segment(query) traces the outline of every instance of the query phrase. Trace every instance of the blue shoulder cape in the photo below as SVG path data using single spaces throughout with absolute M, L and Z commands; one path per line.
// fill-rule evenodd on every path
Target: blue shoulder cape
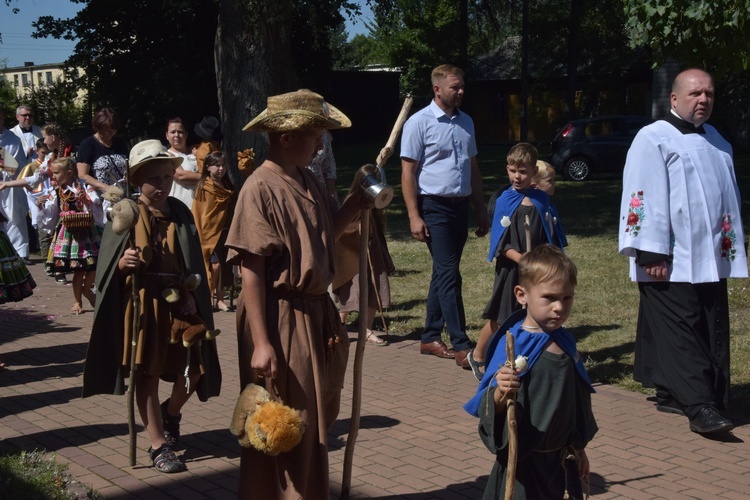
M 528 197 L 532 202 L 539 214 L 548 242 L 553 245 L 564 248 L 560 236 L 565 237 L 560 224 L 556 225 L 554 233 L 554 237 L 550 233 L 549 223 L 547 221 L 547 214 L 551 219 L 549 196 L 544 192 L 535 188 L 531 188 L 524 191 L 517 191 L 511 187 L 507 189 L 497 198 L 494 211 L 491 229 L 489 251 L 487 259 L 490 263 L 495 256 L 498 246 L 507 227 L 502 224 L 503 217 L 511 218 L 522 201 L 524 197 Z
M 522 329 L 521 325 L 526 315 L 526 310 L 522 309 L 515 312 L 508 317 L 493 335 L 488 344 L 485 359 L 485 373 L 478 386 L 477 393 L 462 407 L 470 414 L 477 417 L 480 402 L 483 395 L 489 388 L 498 386 L 494 376 L 507 361 L 506 348 L 506 331 L 510 330 L 515 338 L 515 354 L 528 357 L 528 368 L 518 376 L 524 377 L 532 368 L 541 355 L 548 340 L 554 341 L 574 362 L 577 374 L 588 386 L 591 392 L 595 392 L 592 386 L 580 355 L 577 350 L 574 337 L 564 328 L 560 328 L 550 333 L 529 333 Z

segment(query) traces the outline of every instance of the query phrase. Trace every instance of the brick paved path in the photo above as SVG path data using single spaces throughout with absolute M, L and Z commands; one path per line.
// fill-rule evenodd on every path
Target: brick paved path
M 71 315 L 72 290 L 43 276 L 40 263 L 30 267 L 40 283 L 34 296 L 21 303 L 0 305 L 0 360 L 9 366 L 0 375 L 0 438 L 28 449 L 43 448 L 55 453 L 75 477 L 111 499 L 234 499 L 238 480 L 239 447 L 227 429 L 239 385 L 236 363 L 236 345 L 233 313 L 216 313 L 216 323 L 224 332 L 218 339 L 224 379 L 222 396 L 201 404 L 195 397 L 184 408 L 182 449 L 179 453 L 190 467 L 187 473 L 163 476 L 148 465 L 146 432 L 139 432 L 137 467 L 129 467 L 125 397 L 103 396 L 80 399 L 82 368 L 93 313 L 89 310 L 79 316 Z M 356 446 L 351 493 L 358 498 L 449 499 L 480 498 L 493 459 L 478 439 L 475 420 L 459 407 L 476 387 L 471 373 L 458 369 L 452 361 L 419 355 L 417 341 L 397 338 L 389 347 L 370 347 L 366 350 L 362 422 Z M 750 492 L 750 418 L 732 415 L 738 426 L 729 442 L 708 440 L 690 432 L 685 418 L 659 413 L 644 396 L 609 386 L 599 386 L 593 400 L 600 431 L 588 449 L 592 467 L 592 495 L 596 498 L 698 498 L 747 499 Z M 351 376 L 347 378 L 340 418 L 330 434 L 331 487 L 337 498 L 350 410 Z

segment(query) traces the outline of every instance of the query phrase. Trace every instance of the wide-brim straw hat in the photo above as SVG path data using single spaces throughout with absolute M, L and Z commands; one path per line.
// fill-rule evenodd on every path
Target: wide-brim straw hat
M 350 119 L 334 106 L 326 102 L 322 96 L 309 90 L 302 89 L 297 91 L 268 97 L 267 108 L 245 126 L 242 131 L 271 132 L 287 132 L 317 128 L 334 129 L 348 128 L 352 125 Z
M 158 140 L 154 139 L 152 140 L 146 140 L 136 144 L 131 150 L 129 156 L 129 160 L 128 175 L 132 177 L 138 170 L 149 163 L 159 160 L 166 160 L 172 163 L 175 168 L 181 165 L 183 158 L 170 155 L 165 146 Z

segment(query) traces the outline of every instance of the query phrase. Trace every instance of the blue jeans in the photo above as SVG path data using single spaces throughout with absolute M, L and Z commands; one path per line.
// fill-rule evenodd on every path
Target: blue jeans
M 427 299 L 425 328 L 422 334 L 422 342 L 427 343 L 440 340 L 444 326 L 447 329 L 454 351 L 462 351 L 470 348 L 470 342 L 466 334 L 466 322 L 462 294 L 462 280 L 459 267 L 464 246 L 467 240 L 468 230 L 468 216 L 469 198 L 458 199 L 424 196 L 420 196 L 420 213 L 430 234 L 427 244 L 433 260 L 432 275 Z

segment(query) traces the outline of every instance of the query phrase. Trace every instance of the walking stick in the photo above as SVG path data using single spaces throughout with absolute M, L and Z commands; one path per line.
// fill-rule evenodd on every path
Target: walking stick
M 515 408 L 516 398 L 515 393 L 507 398 L 506 403 L 506 417 L 508 429 L 508 454 L 506 474 L 505 500 L 513 499 L 517 460 L 517 425 Z M 515 359 L 515 349 L 514 338 L 511 332 L 507 330 L 506 335 L 506 353 L 507 357 L 506 366 L 508 366 L 514 371 L 516 370 Z
M 132 310 L 133 314 L 132 322 L 131 343 L 129 381 L 127 393 L 128 417 L 128 422 L 130 445 L 130 449 L 129 462 L 131 467 L 136 465 L 136 458 L 137 436 L 135 425 L 134 408 L 134 375 L 136 368 L 135 360 L 137 352 L 137 347 L 140 328 L 139 329 L 140 313 L 140 301 L 138 277 L 138 269 L 136 268 L 131 275 Z M 128 165 L 126 165 L 125 172 L 125 187 L 126 199 L 130 201 L 130 181 L 128 171 Z M 128 239 L 130 248 L 136 248 L 134 231 L 130 229 Z
M 530 252 L 531 250 L 532 243 L 531 239 L 530 220 L 528 215 L 526 215 L 525 218 L 524 224 L 526 244 L 526 253 Z
M 353 370 L 353 381 L 352 412 L 350 422 L 350 428 L 346 444 L 343 468 L 343 474 L 340 500 L 348 500 L 350 496 L 351 477 L 354 449 L 360 425 L 363 359 L 366 341 L 367 323 L 364 319 L 367 315 L 369 297 L 368 270 L 368 258 L 370 223 L 370 209 L 364 209 L 360 211 L 359 280 L 359 308 L 360 314 L 358 335 Z M 385 177 L 383 167 L 392 153 L 397 138 L 406 120 L 413 100 L 407 96 L 386 145 L 377 157 L 376 164 L 381 173 L 381 181 L 385 184 Z

